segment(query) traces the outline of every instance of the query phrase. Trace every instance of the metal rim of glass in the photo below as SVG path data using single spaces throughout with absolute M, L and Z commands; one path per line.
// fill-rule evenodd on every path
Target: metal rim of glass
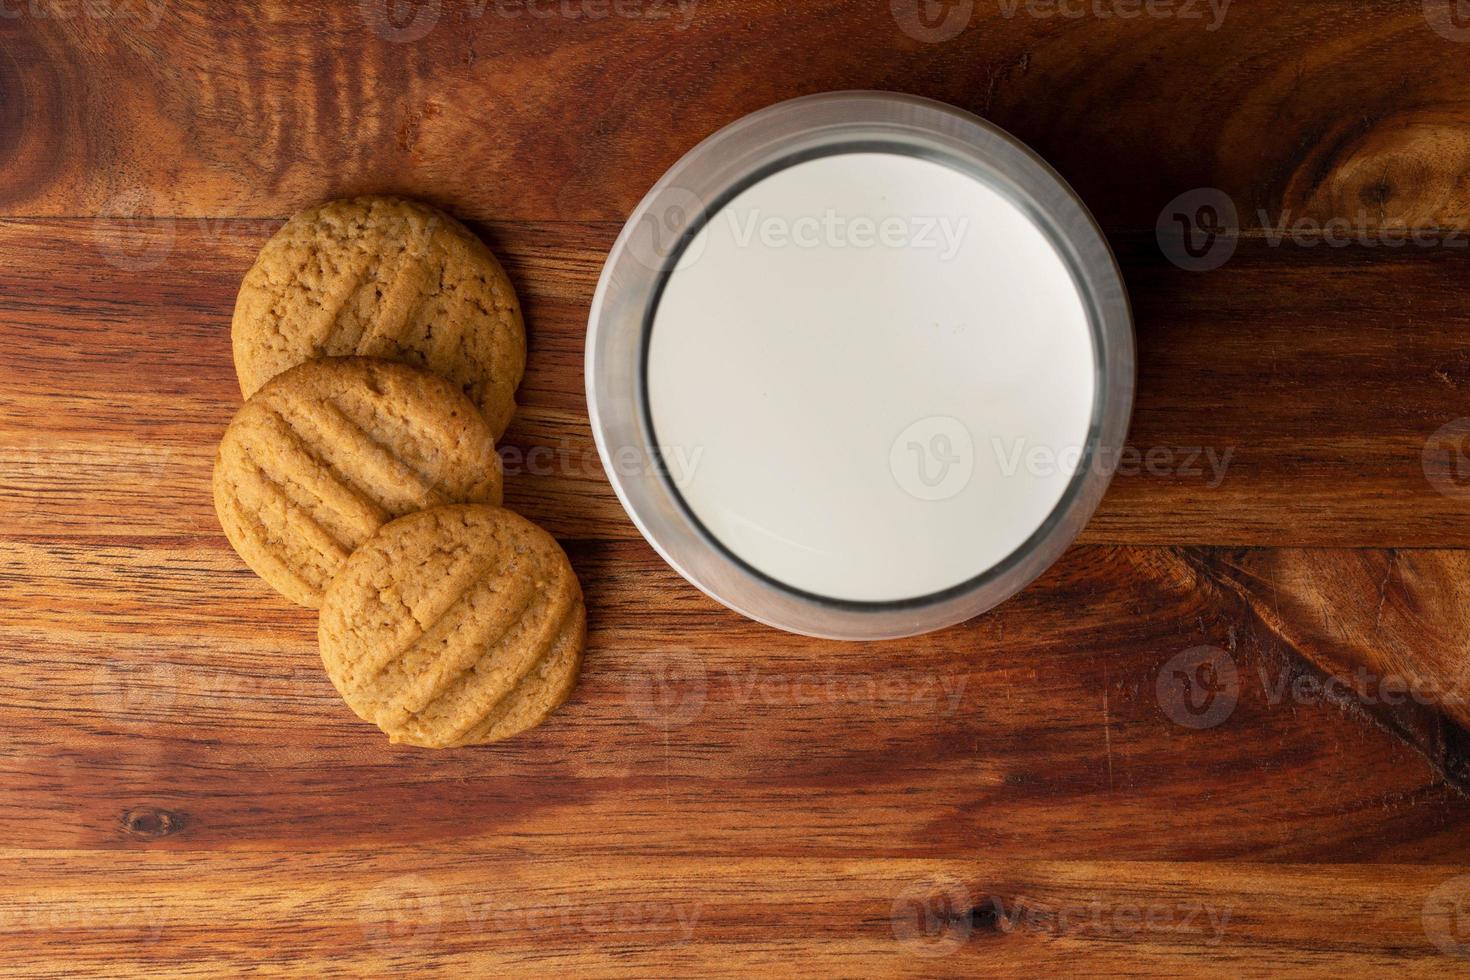
M 802 97 L 757 111 L 716 132 L 687 153 L 655 184 L 629 218 L 605 262 L 589 314 L 584 368 L 589 414 L 601 461 L 619 500 L 646 540 L 686 580 L 722 604 L 765 625 L 804 635 L 843 640 L 875 640 L 913 636 L 963 622 L 1009 599 L 1046 570 L 1076 538 L 1099 504 L 1117 465 L 1129 423 L 1136 378 L 1132 316 L 1116 260 L 1094 220 L 1071 188 L 1031 150 L 1000 129 L 953 106 L 913 96 L 854 90 Z M 1007 558 L 965 582 L 925 597 L 894 602 L 856 602 L 824 598 L 791 588 L 744 563 L 702 527 L 666 473 L 652 431 L 645 378 L 648 339 L 661 290 L 694 234 L 735 195 L 779 169 L 821 156 L 866 150 L 907 154 L 943 163 L 996 189 L 1024 212 L 1049 239 L 1070 271 L 1088 316 L 1093 344 L 1095 383 L 1091 426 L 1075 475 L 1042 525 Z

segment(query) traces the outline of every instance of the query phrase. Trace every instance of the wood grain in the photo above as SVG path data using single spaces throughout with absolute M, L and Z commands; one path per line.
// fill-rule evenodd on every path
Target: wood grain
M 0 962 L 36 977 L 64 977 L 59 961 L 88 973 L 116 971 L 120 944 L 136 969 L 212 977 L 262 969 L 288 976 L 376 974 L 386 967 L 436 973 L 548 971 L 581 973 L 587 961 L 565 951 L 590 944 L 606 951 L 596 975 L 633 977 L 709 972 L 786 971 L 797 963 L 829 972 L 882 976 L 1024 976 L 1079 962 L 1109 974 L 1230 976 L 1373 969 L 1417 976 L 1442 975 L 1445 959 L 1424 928 L 1443 940 L 1450 898 L 1470 882 L 1450 869 L 1426 877 L 1418 867 L 1220 863 L 998 861 L 981 854 L 965 860 L 622 857 L 594 866 L 570 856 L 529 863 L 497 849 L 457 846 L 371 851 L 316 850 L 293 856 L 186 853 L 5 852 L 0 861 L 27 860 L 25 884 L 49 897 L 3 922 L 6 939 L 23 941 L 0 950 Z M 26 901 L 21 882 L 0 878 L 0 902 Z M 1322 920 L 1349 918 L 1355 928 L 1320 934 Z
M 392 748 L 349 714 L 318 669 L 313 617 L 274 598 L 216 537 L 193 545 L 9 542 L 0 598 L 17 622 L 2 629 L 5 646 L 41 680 L 7 679 L 0 716 L 19 736 L 0 753 L 7 792 L 0 804 L 0 829 L 43 847 L 130 848 L 139 838 L 125 813 L 163 813 L 155 847 L 257 849 L 471 838 L 600 852 L 943 855 L 982 845 L 1038 855 L 1111 857 L 1124 839 L 1134 856 L 1163 859 L 1396 860 L 1470 864 L 1463 824 L 1470 809 L 1421 757 L 1326 701 L 1280 689 L 1295 674 L 1290 651 L 1256 624 L 1251 608 L 1198 574 L 1191 559 L 1162 549 L 1079 548 L 1023 596 L 968 626 L 912 641 L 848 646 L 772 633 L 695 594 L 642 543 L 570 543 L 568 549 L 587 593 L 591 634 L 584 678 L 573 698 L 535 737 L 484 752 L 432 753 Z M 1168 664 L 1202 644 L 1230 652 L 1239 675 L 1233 706 L 1215 725 L 1193 729 Z M 56 607 L 54 597 L 85 587 L 85 608 Z
M 1224 556 L 1205 572 L 1224 587 L 1235 590 L 1255 610 L 1261 629 L 1317 667 L 1317 674 L 1291 678 L 1314 697 L 1362 713 L 1419 748 L 1456 788 L 1470 792 L 1467 730 L 1470 688 L 1465 652 L 1470 646 L 1470 624 L 1460 599 L 1467 555 L 1462 551 L 1361 551 L 1350 553 L 1270 548 Z
M 1066 16 L 977 1 L 954 37 L 926 42 L 892 3 L 703 0 L 694 8 L 578 4 L 544 18 L 515 3 L 382 3 L 30 5 L 0 14 L 0 569 L 0 974 L 26 976 L 499 974 L 671 975 L 805 969 L 835 975 L 1452 973 L 1470 951 L 1460 925 L 1470 901 L 1470 726 L 1463 591 L 1470 534 L 1462 457 L 1470 414 L 1470 308 L 1462 281 L 1468 66 L 1434 2 L 1232 3 L 1223 18 Z M 855 86 L 914 91 L 976 110 L 1036 146 L 1082 194 L 1118 249 L 1138 321 L 1139 393 L 1124 469 L 1077 547 L 1021 596 L 971 623 L 912 641 L 847 645 L 786 636 L 741 619 L 689 588 L 637 535 L 610 491 L 591 443 L 580 375 L 586 311 L 602 260 L 628 210 L 665 166 L 718 126 L 782 97 Z M 532 336 L 522 410 L 505 443 L 508 500 L 563 539 L 587 591 L 592 641 L 575 698 L 534 736 L 487 749 L 437 754 L 392 747 L 344 708 L 320 670 L 312 615 L 274 598 L 227 547 L 207 500 L 213 448 L 238 403 L 227 329 L 238 280 L 281 217 L 326 197 L 361 191 L 409 192 L 471 218 L 518 282 Z M 1237 212 L 1205 272 L 1182 267 L 1169 219 L 1221 194 Z M 1392 245 L 1398 227 L 1426 229 L 1418 244 Z M 1342 246 L 1313 237 L 1335 219 Z
M 1245 242 L 1228 265 L 1205 275 L 1176 268 L 1147 243 L 1125 237 L 1117 243 L 1138 321 L 1139 379 L 1134 418 L 1119 475 L 1082 540 L 1089 543 L 1406 548 L 1470 546 L 1470 488 L 1455 483 L 1449 444 L 1434 439 L 1441 427 L 1470 416 L 1470 300 L 1460 287 L 1462 256 L 1446 250 L 1341 252 Z M 234 412 L 239 396 L 220 312 L 230 310 L 240 277 L 277 222 L 249 220 L 49 220 L 0 221 L 0 329 L 14 354 L 0 364 L 0 379 L 13 393 L 0 406 L 0 453 L 12 462 L 14 507 L 0 512 L 0 521 L 46 517 L 53 532 L 69 527 L 84 535 L 140 530 L 126 499 L 142 476 L 176 498 L 165 526 L 152 525 L 147 533 L 186 533 L 216 526 L 209 498 L 196 492 L 212 463 L 211 448 Z M 587 424 L 581 367 L 587 312 L 601 262 L 618 229 L 611 224 L 541 223 L 480 226 L 518 283 L 529 321 L 531 354 L 519 413 L 504 443 L 508 501 L 537 513 L 558 536 L 632 539 L 638 536 L 610 491 Z M 62 493 L 34 494 L 62 470 L 73 475 Z M 1405 294 L 1425 297 L 1413 310 L 1404 309 Z
M 166 214 L 285 216 L 305 205 L 344 191 L 395 190 L 438 201 L 476 220 L 622 220 L 657 176 L 701 137 L 751 111 L 787 97 L 841 88 L 897 89 L 941 99 L 984 115 L 1035 147 L 1074 185 L 1108 228 L 1151 228 L 1169 200 L 1196 187 L 1218 187 L 1233 199 L 1245 229 L 1338 219 L 1366 227 L 1464 227 L 1470 218 L 1461 190 L 1470 153 L 1463 137 L 1470 66 L 1460 45 L 1436 32 L 1418 0 L 1232 3 L 1219 18 L 1206 3 L 1176 4 L 1186 16 L 1077 17 L 1029 0 L 952 3 L 964 28 L 946 41 L 928 42 L 905 32 L 889 3 L 854 0 L 708 0 L 619 4 L 640 16 L 613 16 L 610 5 L 570 3 L 582 16 L 530 17 L 522 0 L 448 0 L 402 4 L 397 21 L 383 21 L 386 0 L 324 4 L 265 3 L 247 14 L 199 2 L 132 3 L 133 17 L 16 17 L 0 22 L 0 87 L 19 96 L 5 101 L 4 129 L 22 134 L 5 151 L 0 213 L 18 215 Z

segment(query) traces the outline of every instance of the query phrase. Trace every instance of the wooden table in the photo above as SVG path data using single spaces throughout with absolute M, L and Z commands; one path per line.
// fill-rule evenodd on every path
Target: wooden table
M 1219 17 L 1205 3 L 861 2 L 514 0 L 225 5 L 181 0 L 7 0 L 0 8 L 0 757 L 0 964 L 15 975 L 503 973 L 666 975 L 697 971 L 837 974 L 1240 973 L 1401 969 L 1437 976 L 1466 969 L 1470 945 L 1470 605 L 1470 420 L 1470 27 L 1435 0 L 1238 0 Z M 645 188 L 699 138 L 750 111 L 793 95 L 862 86 L 948 99 L 1005 127 L 1046 156 L 1087 200 L 1118 251 L 1135 305 L 1140 356 L 1132 458 L 1078 545 L 1019 598 L 963 626 L 908 642 L 845 645 L 786 636 L 741 619 L 686 586 L 642 541 L 609 491 L 591 443 L 580 372 L 586 311 L 604 253 Z M 284 215 L 330 196 L 381 191 L 419 196 L 465 216 L 504 258 L 523 295 L 532 338 L 508 500 L 564 540 L 588 592 L 592 635 L 575 699 L 540 731 L 500 747 L 438 753 L 392 748 L 342 706 L 318 666 L 312 614 L 279 601 L 228 549 L 206 492 L 214 445 L 238 403 L 227 330 L 238 279 Z

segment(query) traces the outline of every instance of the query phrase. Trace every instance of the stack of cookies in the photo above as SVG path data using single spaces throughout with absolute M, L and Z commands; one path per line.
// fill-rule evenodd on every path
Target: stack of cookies
M 212 479 L 216 508 L 229 542 L 250 567 L 286 598 L 320 611 L 319 639 L 323 663 L 334 685 L 352 710 L 399 742 L 430 748 L 495 742 L 538 724 L 566 699 L 578 678 L 587 622 L 580 587 L 563 550 L 546 531 L 502 507 L 502 472 L 495 444 L 509 423 L 526 360 L 524 327 L 513 287 L 490 250 L 458 221 L 434 209 L 399 198 L 368 197 L 330 202 L 292 217 L 266 244 L 241 286 L 232 324 L 234 359 L 245 402 L 222 438 Z

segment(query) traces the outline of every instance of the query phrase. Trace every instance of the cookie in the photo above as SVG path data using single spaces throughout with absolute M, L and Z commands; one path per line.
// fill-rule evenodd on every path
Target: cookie
M 361 197 L 328 202 L 293 216 L 265 245 L 241 284 L 232 320 L 232 346 L 241 390 L 247 399 L 273 376 L 304 361 L 325 356 L 368 356 L 399 361 L 441 375 L 459 385 L 481 410 L 498 440 L 515 410 L 514 393 L 522 378 L 526 357 L 523 320 L 513 287 L 494 255 L 473 233 L 448 215 L 425 205 L 395 197 Z
M 251 568 L 286 597 L 307 607 L 319 607 L 324 590 L 350 554 L 388 520 L 424 508 L 459 502 L 501 503 L 501 468 L 488 424 L 457 386 L 439 377 L 397 363 L 361 358 L 336 358 L 306 362 L 272 379 L 241 408 L 222 437 L 214 470 L 213 489 L 217 513 L 230 543 Z
M 437 748 L 495 742 L 537 725 L 568 697 L 578 676 L 587 627 L 581 588 L 564 552 L 550 534 L 524 518 L 501 508 L 470 505 L 441 507 L 406 516 L 386 525 L 352 555 L 326 592 L 318 628 L 322 661 L 335 687 L 359 718 L 375 723 L 393 742 Z

